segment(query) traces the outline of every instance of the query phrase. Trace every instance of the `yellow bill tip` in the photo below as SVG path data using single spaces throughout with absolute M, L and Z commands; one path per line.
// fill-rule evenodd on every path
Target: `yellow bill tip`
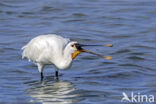
M 104 58 L 108 60 L 111 60 L 113 58 L 109 56 L 105 56 Z
M 104 45 L 104 46 L 113 47 L 113 44 L 106 44 L 108 45 Z

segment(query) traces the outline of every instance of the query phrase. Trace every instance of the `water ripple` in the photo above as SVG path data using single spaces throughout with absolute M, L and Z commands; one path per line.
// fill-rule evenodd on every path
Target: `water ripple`
M 10 103 L 21 104 L 25 103 L 32 104 L 39 104 L 37 103 L 49 104 L 53 103 L 58 104 L 97 104 L 95 103 L 104 104 L 112 104 L 121 103 L 122 92 L 124 91 L 130 94 L 132 90 L 137 93 L 150 94 L 156 95 L 155 87 L 156 88 L 155 80 L 156 72 L 156 61 L 155 63 L 156 56 L 155 52 L 156 48 L 155 24 L 156 18 L 155 19 L 156 2 L 153 0 L 146 1 L 146 0 L 139 1 L 133 0 L 122 1 L 106 0 L 81 0 L 77 1 L 71 0 L 64 0 L 52 1 L 48 0 L 40 1 L 34 0 L 30 1 L 22 0 L 1 0 L 0 3 L 0 59 L 0 68 L 1 72 L 0 81 L 0 88 L 1 94 L 0 99 L 0 103 Z M 21 59 L 21 47 L 25 45 L 29 40 L 36 36 L 43 34 L 48 34 L 50 33 L 55 33 L 65 37 L 71 38 L 71 40 L 77 41 L 83 44 L 113 44 L 115 47 L 83 47 L 89 50 L 104 55 L 113 57 L 113 60 L 105 60 L 96 56 L 84 53 L 80 54 L 73 62 L 72 66 L 69 70 L 59 71 L 60 79 L 56 80 L 54 76 L 55 74 L 55 68 L 51 65 L 45 68 L 44 72 L 45 78 L 43 82 L 40 81 L 40 75 L 38 72 L 37 67 L 33 64 Z

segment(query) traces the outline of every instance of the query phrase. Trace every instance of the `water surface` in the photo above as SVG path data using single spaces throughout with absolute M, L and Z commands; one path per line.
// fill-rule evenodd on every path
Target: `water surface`
M 46 0 L 42 1 L 34 0 L 1 0 L 0 3 L 0 69 L 1 73 L 0 78 L 0 103 L 25 104 L 109 104 L 121 104 L 122 92 L 129 94 L 133 91 L 135 93 L 147 94 L 147 95 L 151 94 L 156 96 L 156 54 L 155 55 L 156 47 L 156 0 L 124 0 L 126 1 L 120 0 L 116 1 L 112 0 L 81 0 L 77 1 L 73 0 Z M 43 82 L 40 82 L 40 75 L 35 65 L 27 61 L 21 59 L 21 54 L 22 52 L 21 47 L 25 45 L 29 40 L 36 36 L 44 34 L 54 33 L 77 41 L 81 43 L 90 44 L 114 44 L 113 48 L 107 47 L 88 47 L 89 50 L 105 55 L 113 56 L 113 60 L 107 60 L 91 55 L 83 53 L 75 59 L 71 68 L 64 71 L 60 71 L 60 78 L 58 82 L 54 77 L 54 66 L 47 66 L 43 73 L 46 77 Z

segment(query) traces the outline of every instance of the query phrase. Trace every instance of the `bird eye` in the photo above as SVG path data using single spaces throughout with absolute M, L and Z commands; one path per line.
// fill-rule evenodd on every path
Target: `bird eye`
M 71 47 L 74 47 L 74 44 L 72 44 Z

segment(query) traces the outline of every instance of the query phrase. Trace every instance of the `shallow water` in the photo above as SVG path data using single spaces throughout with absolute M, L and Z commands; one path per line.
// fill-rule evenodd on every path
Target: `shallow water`
M 129 94 L 132 92 L 156 96 L 156 51 L 156 0 L 124 0 L 126 1 L 120 0 L 116 1 L 112 0 L 78 0 L 80 1 L 72 0 L 46 0 L 42 1 L 34 0 L 1 0 L 0 3 L 0 69 L 1 73 L 0 78 L 0 103 L 25 104 L 93 104 L 120 104 L 123 96 L 122 92 Z M 54 33 L 77 41 L 81 43 L 90 44 L 114 44 L 114 47 L 88 47 L 89 50 L 105 55 L 113 56 L 113 60 L 107 60 L 91 55 L 85 53 L 80 55 L 75 59 L 71 68 L 64 71 L 60 71 L 60 79 L 56 80 L 54 77 L 54 67 L 50 66 L 47 66 L 43 73 L 46 77 L 43 82 L 40 82 L 40 75 L 35 65 L 27 61 L 21 59 L 21 47 L 34 37 L 43 34 L 48 34 L 50 33 Z M 129 104 L 133 104 L 130 101 Z

